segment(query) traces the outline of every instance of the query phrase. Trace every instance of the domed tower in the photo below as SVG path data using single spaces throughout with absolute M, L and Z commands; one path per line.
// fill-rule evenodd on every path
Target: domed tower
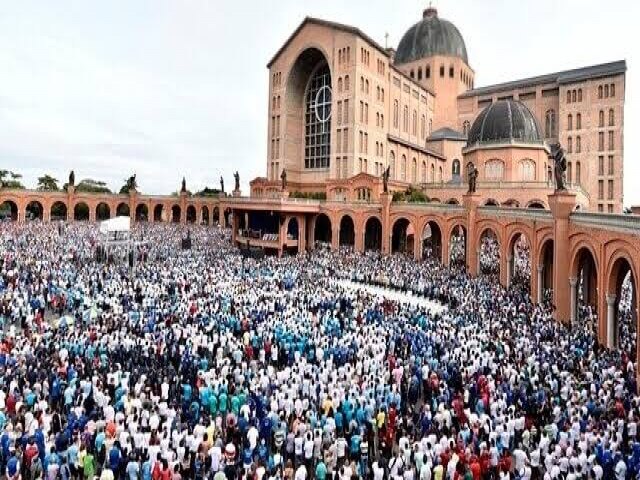
M 433 123 L 433 131 L 445 127 L 456 129 L 458 121 L 457 104 L 457 96 L 472 88 L 474 83 L 474 72 L 469 65 L 465 42 L 460 32 L 454 24 L 439 17 L 436 8 L 430 7 L 424 10 L 422 20 L 413 25 L 403 36 L 396 51 L 394 63 L 401 71 L 435 94 L 435 107 Z

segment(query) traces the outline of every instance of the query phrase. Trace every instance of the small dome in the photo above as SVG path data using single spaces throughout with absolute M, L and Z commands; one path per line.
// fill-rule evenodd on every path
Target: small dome
M 436 55 L 452 56 L 461 58 L 468 64 L 467 52 L 464 40 L 458 29 L 451 22 L 439 18 L 436 9 L 429 7 L 424 12 L 423 19 L 411 27 L 403 36 L 398 46 L 395 56 L 394 64 L 402 64 L 407 63 Z
M 535 117 L 528 107 L 519 101 L 509 100 L 500 100 L 488 106 L 477 116 L 468 134 L 467 148 L 478 144 L 505 143 L 526 143 L 543 144 L 541 130 Z

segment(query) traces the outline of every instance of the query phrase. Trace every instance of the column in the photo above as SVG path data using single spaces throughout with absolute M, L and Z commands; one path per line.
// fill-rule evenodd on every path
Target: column
M 382 242 L 381 249 L 383 254 L 387 255 L 391 253 L 392 227 L 390 224 L 390 209 L 392 197 L 390 193 L 384 192 L 379 196 L 381 197 L 382 209 L 381 221 L 382 225 Z
M 537 290 L 536 295 L 537 303 L 542 303 L 543 299 L 543 265 L 538 265 L 537 268 Z
M 422 259 L 422 253 L 423 241 L 415 232 L 414 235 L 414 253 L 413 251 L 415 261 L 421 261 Z
M 615 348 L 616 329 L 615 320 L 615 310 L 616 294 L 606 294 L 607 312 L 607 333 L 606 337 L 607 341 L 607 347 L 611 349 Z
M 307 244 L 306 239 L 307 235 L 306 220 L 306 216 L 302 215 L 298 218 L 299 229 L 298 230 L 298 252 L 305 252 L 307 249 Z
M 555 307 L 554 318 L 560 321 L 564 321 L 572 317 L 575 322 L 576 311 L 575 304 L 576 299 L 574 294 L 567 298 L 567 289 L 562 287 L 567 281 L 570 275 L 569 240 L 569 217 L 575 208 L 576 202 L 576 195 L 565 191 L 558 191 L 548 197 L 549 204 L 554 220 L 554 255 L 553 259 L 554 263 L 553 270 L 553 303 Z M 571 303 L 573 301 L 573 308 Z
M 237 216 L 238 216 L 235 210 L 233 210 L 232 213 L 232 244 L 234 245 L 236 244 L 237 230 L 236 226 L 238 225 Z
M 463 195 L 463 203 L 465 207 L 467 216 L 467 225 L 465 243 L 466 241 L 466 260 L 469 275 L 473 277 L 479 275 L 480 271 L 480 251 L 477 246 L 476 231 L 476 225 L 477 211 L 480 201 L 480 195 L 476 193 L 471 193 Z
M 570 288 L 570 322 L 572 326 L 576 322 L 577 306 L 577 278 L 569 278 Z
M 339 226 L 334 226 L 332 222 L 332 230 L 331 245 L 331 249 L 335 251 L 336 250 L 338 250 L 339 246 L 339 233 L 340 235 L 339 224 L 337 225 Z
M 512 282 L 513 272 L 513 259 L 514 259 L 512 255 L 507 256 L 506 273 L 506 288 L 510 288 Z

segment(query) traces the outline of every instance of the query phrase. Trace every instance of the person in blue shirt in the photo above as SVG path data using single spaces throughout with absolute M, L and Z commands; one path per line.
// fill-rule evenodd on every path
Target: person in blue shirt
M 118 441 L 116 441 L 109 452 L 108 460 L 110 469 L 116 474 L 119 470 L 120 464 L 122 460 L 122 456 L 120 448 L 120 445 Z

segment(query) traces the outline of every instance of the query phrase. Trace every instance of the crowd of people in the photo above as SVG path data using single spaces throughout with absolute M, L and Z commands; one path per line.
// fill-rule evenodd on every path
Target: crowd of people
M 526 289 L 516 284 L 506 291 L 491 274 L 470 279 L 459 261 L 446 268 L 433 259 L 418 263 L 406 256 L 319 249 L 296 256 L 245 258 L 230 243 L 230 232 L 216 227 L 191 227 L 191 249 L 179 248 L 186 226 L 157 224 L 136 226 L 135 234 L 146 241 L 133 266 L 116 258 L 96 260 L 96 226 L 86 223 L 57 225 L 34 223 L 0 225 L 0 469 L 7 479 L 115 479 L 132 480 L 223 479 L 351 480 L 563 479 L 568 480 L 640 478 L 640 441 L 637 430 L 640 409 L 634 361 L 623 351 L 606 351 L 596 344 L 592 330 L 575 326 L 568 328 L 552 320 L 550 303 L 532 304 Z M 369 293 L 366 288 L 347 287 L 341 280 L 377 285 L 430 299 L 447 307 L 444 311 Z M 492 248 L 490 244 L 480 261 L 494 274 Z M 452 256 L 465 250 L 455 247 Z

